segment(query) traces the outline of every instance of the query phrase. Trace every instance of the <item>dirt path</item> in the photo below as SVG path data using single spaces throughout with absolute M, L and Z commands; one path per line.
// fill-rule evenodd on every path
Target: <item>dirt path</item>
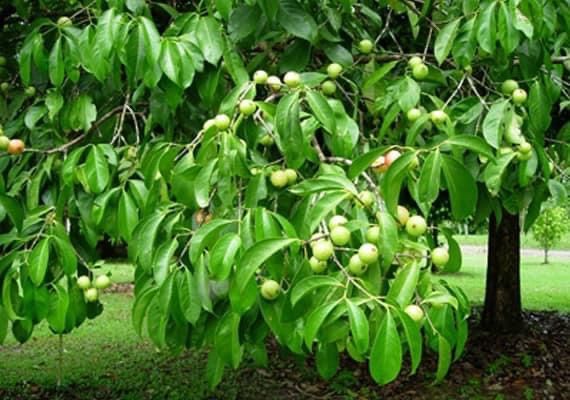
M 462 253 L 468 255 L 487 255 L 487 246 L 469 245 L 461 245 Z M 549 259 L 555 260 L 566 261 L 570 262 L 570 250 L 549 250 Z M 543 257 L 543 250 L 539 249 L 527 248 L 522 250 L 521 256 L 525 257 Z

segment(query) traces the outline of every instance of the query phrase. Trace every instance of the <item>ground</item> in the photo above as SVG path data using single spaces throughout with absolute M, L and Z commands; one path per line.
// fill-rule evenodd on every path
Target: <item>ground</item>
M 388 399 L 545 399 L 570 399 L 570 295 L 568 291 L 570 270 L 568 253 L 563 253 L 549 266 L 542 265 L 540 256 L 525 256 L 522 268 L 522 286 L 524 307 L 531 310 L 559 310 L 563 312 L 526 312 L 527 331 L 520 335 L 495 337 L 479 330 L 477 326 L 478 308 L 474 312 L 471 323 L 470 338 L 465 356 L 453 365 L 449 375 L 441 385 L 431 385 L 437 359 L 426 354 L 418 375 L 409 377 L 404 373 L 397 382 L 381 388 L 372 383 L 365 367 L 346 360 L 341 371 L 329 382 L 322 381 L 316 374 L 311 360 L 302 361 L 280 352 L 270 343 L 270 368 L 245 367 L 228 373 L 215 393 L 209 393 L 205 379 L 205 353 L 189 352 L 176 355 L 157 352 L 147 340 L 136 336 L 130 322 L 132 268 L 127 265 L 109 265 L 115 281 L 120 283 L 113 292 L 104 294 L 105 311 L 99 319 L 89 322 L 64 339 L 63 385 L 58 392 L 55 385 L 58 365 L 57 339 L 44 326 L 40 326 L 29 343 L 19 346 L 11 338 L 0 350 L 0 399 L 208 399 Z M 482 303 L 485 268 L 480 248 L 466 248 L 463 270 L 458 274 L 441 277 L 463 286 L 475 305 Z

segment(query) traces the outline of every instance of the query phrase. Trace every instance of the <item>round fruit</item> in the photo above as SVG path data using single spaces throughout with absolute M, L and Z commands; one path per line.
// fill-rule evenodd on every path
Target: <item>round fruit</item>
M 345 225 L 348 221 L 345 216 L 339 215 L 334 215 L 329 221 L 328 226 L 331 230 L 336 227 L 339 226 Z
M 525 90 L 521 89 L 517 89 L 513 91 L 512 95 L 513 101 L 516 105 L 520 105 L 526 102 L 527 98 L 527 94 Z
M 273 137 L 269 134 L 266 134 L 261 137 L 260 142 L 263 146 L 271 146 L 274 142 L 274 141 Z
M 84 275 L 85 276 L 80 276 L 77 280 L 77 284 L 80 289 L 85 290 L 89 288 L 91 286 L 91 282 L 89 277 Z
M 357 276 L 362 275 L 367 269 L 367 265 L 363 263 L 358 254 L 355 254 L 350 258 L 348 268 L 351 273 Z
M 349 230 L 346 227 L 342 226 L 338 226 L 334 228 L 333 228 L 330 233 L 330 237 L 332 241 L 335 245 L 343 246 L 347 244 L 350 240 L 351 234 Z
M 98 300 L 98 289 L 94 288 L 90 288 L 85 291 L 84 295 L 87 302 L 94 302 Z
M 397 217 L 398 221 L 402 226 L 406 225 L 410 217 L 409 211 L 406 207 L 399 205 L 397 207 Z
M 359 198 L 361 203 L 366 207 L 370 207 L 374 204 L 375 200 L 373 193 L 367 190 L 364 190 L 358 194 L 358 198 Z
M 531 152 L 525 153 L 518 151 L 517 151 L 516 155 L 518 160 L 523 161 L 527 161 L 531 159 L 532 158 L 532 154 Z
M 369 243 L 365 243 L 361 245 L 358 251 L 358 256 L 364 264 L 370 264 L 376 262 L 379 256 L 377 247 L 373 244 Z
M 0 67 L 2 67 L 6 65 L 7 61 L 5 57 L 4 56 L 0 56 Z
M 417 237 L 423 235 L 427 229 L 427 225 L 425 219 L 420 216 L 416 215 L 411 217 L 410 217 L 406 223 L 406 230 L 409 235 Z
M 5 93 L 8 92 L 9 88 L 10 88 L 10 84 L 7 82 L 2 82 L 0 85 L 0 90 Z
M 448 250 L 442 247 L 438 247 L 438 248 L 433 249 L 431 253 L 431 259 L 434 265 L 439 266 L 443 266 L 448 263 L 449 259 L 449 255 Z
M 521 129 L 515 124 L 511 124 L 506 131 L 505 136 L 506 141 L 511 144 L 517 144 L 521 143 L 524 139 L 521 133 Z
M 327 263 L 325 261 L 321 261 L 316 258 L 317 257 L 312 256 L 309 260 L 309 262 L 311 269 L 314 273 L 321 273 L 325 271 L 327 267 Z
M 290 88 L 294 88 L 299 86 L 301 82 L 301 80 L 300 76 L 297 72 L 291 71 L 286 73 L 283 80 L 286 85 Z
M 515 80 L 509 79 L 503 82 L 501 86 L 501 90 L 504 95 L 510 96 L 515 90 L 519 88 L 518 84 Z
M 288 183 L 288 177 L 285 171 L 282 170 L 278 170 L 271 173 L 270 179 L 271 183 L 274 187 L 281 188 L 285 187 Z
M 498 151 L 499 155 L 504 155 L 513 153 L 514 151 L 511 147 L 503 146 L 504 147 L 500 147 Z
M 383 173 L 387 171 L 388 167 L 387 163 L 386 165 L 386 160 L 384 156 L 380 156 L 373 162 L 371 166 L 375 173 Z
M 0 136 L 0 151 L 5 151 L 7 150 L 9 146 L 10 140 L 8 137 L 4 136 Z
M 286 168 L 285 173 L 287 177 L 287 182 L 289 185 L 294 184 L 297 180 L 297 174 L 295 170 L 291 169 L 287 169 Z
M 30 86 L 25 88 L 24 92 L 28 97 L 32 97 L 35 96 L 36 92 L 36 88 L 32 86 Z
M 366 232 L 365 237 L 367 242 L 376 243 L 378 242 L 380 235 L 380 230 L 379 226 L 374 225 L 374 226 L 369 227 Z
M 212 118 L 205 121 L 203 125 L 203 130 L 207 131 L 208 130 L 216 126 L 215 119 Z
M 404 311 L 413 320 L 417 322 L 421 321 L 423 319 L 424 315 L 422 308 L 414 304 L 412 304 L 407 306 L 404 310 Z
M 261 294 L 264 299 L 269 300 L 275 300 L 279 295 L 281 291 L 281 287 L 279 283 L 277 281 L 269 279 L 264 282 L 261 287 Z
M 214 118 L 215 126 L 220 130 L 225 130 L 229 128 L 231 120 L 230 119 L 226 114 L 219 114 Z
M 431 121 L 435 124 L 440 124 L 444 123 L 447 119 L 447 114 L 442 110 L 435 110 L 430 113 L 430 117 Z
M 358 47 L 359 49 L 362 53 L 367 54 L 371 53 L 374 47 L 374 43 L 370 40 L 368 39 L 364 39 L 360 41 Z
M 60 27 L 67 27 L 72 25 L 73 24 L 71 19 L 69 17 L 63 16 L 57 20 L 57 25 Z
M 254 83 L 259 84 L 264 84 L 266 83 L 268 79 L 268 75 L 266 71 L 262 70 L 258 70 L 254 73 L 253 78 Z
M 326 240 L 324 239 L 324 235 L 322 232 L 318 232 L 314 234 L 310 237 L 309 244 L 311 246 L 311 250 L 313 248 L 315 244 L 322 240 Z
M 417 108 L 413 108 L 409 110 L 406 115 L 408 120 L 411 122 L 414 122 L 420 118 L 422 114 L 421 110 Z
M 256 105 L 254 101 L 247 99 L 245 99 L 241 101 L 239 105 L 239 109 L 242 114 L 246 116 L 248 116 L 254 113 L 256 109 Z
M 333 63 L 327 66 L 327 73 L 330 78 L 332 79 L 336 79 L 342 73 L 343 69 L 341 65 L 337 63 Z
M 388 167 L 396 160 L 401 156 L 401 153 L 397 150 L 390 150 L 385 156 L 385 163 Z
M 412 68 L 416 66 L 417 65 L 423 64 L 423 60 L 419 57 L 417 56 L 413 56 L 415 57 L 410 58 L 408 62 L 408 65 Z
M 422 80 L 426 78 L 428 76 L 429 70 L 429 69 L 425 64 L 421 63 L 422 64 L 415 65 L 412 70 L 412 74 L 415 80 Z
M 24 142 L 22 140 L 18 139 L 11 139 L 9 143 L 7 148 L 7 152 L 12 155 L 19 155 L 23 153 L 25 146 Z
M 111 282 L 110 278 L 106 275 L 101 275 L 96 278 L 94 285 L 97 289 L 105 289 L 111 286 Z
M 312 249 L 314 257 L 321 261 L 325 261 L 331 257 L 334 251 L 333 244 L 328 240 L 319 240 L 313 245 Z
M 471 75 L 473 71 L 473 69 L 471 65 L 468 65 L 464 67 L 464 70 L 466 74 Z
M 526 142 L 522 142 L 518 147 L 518 149 L 521 153 L 526 154 L 531 152 L 532 150 L 532 145 L 529 143 L 525 141 Z
M 326 95 L 331 95 L 335 93 L 336 91 L 336 85 L 333 81 L 329 80 L 327 80 L 321 84 L 321 88 L 322 92 Z
M 282 84 L 280 78 L 276 76 L 269 76 L 266 81 L 267 85 L 274 91 L 279 91 L 281 88 Z

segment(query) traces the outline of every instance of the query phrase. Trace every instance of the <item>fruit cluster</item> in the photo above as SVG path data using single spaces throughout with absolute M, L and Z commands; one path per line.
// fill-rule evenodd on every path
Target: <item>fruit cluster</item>
M 284 170 L 276 170 L 271 173 L 270 177 L 270 181 L 273 186 L 277 188 L 282 188 L 288 185 L 291 185 L 297 182 L 297 172 L 292 169 L 286 169 Z
M 11 155 L 18 155 L 22 154 L 25 148 L 25 145 L 23 141 L 19 139 L 10 139 L 4 135 L 4 131 L 0 125 L 0 151 L 5 151 Z
M 101 275 L 96 278 L 94 282 L 92 282 L 88 275 L 85 275 L 78 277 L 77 282 L 78 287 L 84 291 L 84 297 L 87 302 L 96 302 L 99 297 L 99 291 L 107 289 L 111 285 L 111 281 L 108 275 Z

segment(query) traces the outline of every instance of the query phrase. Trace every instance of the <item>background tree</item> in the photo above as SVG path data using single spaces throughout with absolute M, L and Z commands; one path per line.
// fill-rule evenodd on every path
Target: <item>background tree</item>
M 568 232 L 568 211 L 564 208 L 559 206 L 545 205 L 532 228 L 532 234 L 544 250 L 544 264 L 548 264 L 548 252 L 553 246 L 557 244 L 566 232 Z

